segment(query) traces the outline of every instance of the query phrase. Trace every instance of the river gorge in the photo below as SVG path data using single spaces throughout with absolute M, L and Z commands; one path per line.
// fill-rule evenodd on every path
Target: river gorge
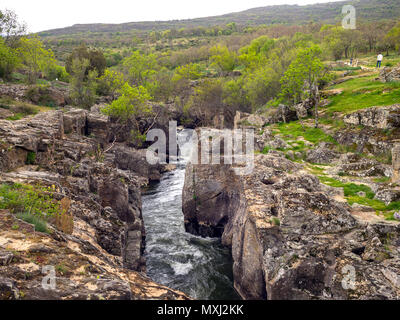
M 142 196 L 143 206 L 143 216 L 146 233 L 146 249 L 145 253 L 147 268 L 147 274 L 152 280 L 177 290 L 183 291 L 189 296 L 196 299 L 225 300 L 240 299 L 233 287 L 232 260 L 229 248 L 222 246 L 220 239 L 198 237 L 185 232 L 184 219 L 182 208 L 182 194 L 184 183 L 186 163 L 188 158 L 189 148 L 183 148 L 177 167 L 174 171 L 164 174 L 160 182 L 151 186 Z M 189 140 L 190 132 L 182 131 L 178 138 Z

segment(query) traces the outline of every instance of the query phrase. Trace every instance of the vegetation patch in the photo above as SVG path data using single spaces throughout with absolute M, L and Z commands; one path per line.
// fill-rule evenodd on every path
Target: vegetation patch
M 400 202 L 392 202 L 391 204 L 387 205 L 382 201 L 374 199 L 375 193 L 368 186 L 361 184 L 348 183 L 344 183 L 336 179 L 324 176 L 318 176 L 321 182 L 332 187 L 339 188 L 343 188 L 345 197 L 350 206 L 356 203 L 373 208 L 376 212 L 384 215 L 387 220 L 394 220 L 394 212 L 400 210 Z
M 389 106 L 398 103 L 400 98 L 400 82 L 383 83 L 375 80 L 377 76 L 375 73 L 374 75 L 350 80 L 346 82 L 333 86 L 328 89 L 342 89 L 344 90 L 342 94 L 338 96 L 329 97 L 330 103 L 326 108 L 328 114 L 331 115 L 336 112 L 347 114 L 355 111 L 375 106 Z
M 306 140 L 314 144 L 321 142 L 328 142 L 337 144 L 336 140 L 331 136 L 325 133 L 322 129 L 318 128 L 308 127 L 310 126 L 303 125 L 298 121 L 287 123 L 282 123 L 277 125 L 273 133 L 276 134 L 281 134 L 285 140 L 296 139 L 302 136 Z M 302 142 L 296 141 L 297 144 Z
M 16 184 L 8 185 L 10 184 L 0 184 L 0 209 L 7 209 L 16 214 L 18 218 L 34 225 L 36 230 L 42 232 L 48 232 L 47 225 L 47 221 L 52 218 L 61 211 L 59 202 L 55 200 L 53 195 L 55 191 L 55 187 L 47 187 Z

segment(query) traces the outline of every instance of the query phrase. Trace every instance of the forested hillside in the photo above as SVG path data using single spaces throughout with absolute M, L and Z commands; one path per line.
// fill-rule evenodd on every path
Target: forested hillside
M 224 25 L 228 23 L 233 22 L 239 25 L 245 25 L 294 24 L 301 24 L 312 22 L 335 23 L 340 19 L 342 7 L 346 4 L 350 4 L 356 6 L 358 18 L 370 21 L 379 21 L 383 19 L 394 19 L 400 17 L 400 2 L 395 0 L 353 0 L 301 6 L 297 5 L 281 5 L 256 8 L 236 13 L 232 13 L 219 16 L 201 18 L 186 20 L 180 20 L 149 22 L 135 22 L 119 24 L 82 24 L 69 27 L 41 32 L 40 35 L 44 37 L 48 36 L 63 35 L 77 35 L 88 32 L 100 32 L 104 33 L 125 32 L 135 30 L 146 30 L 144 31 L 188 28 L 209 27 L 219 25 Z

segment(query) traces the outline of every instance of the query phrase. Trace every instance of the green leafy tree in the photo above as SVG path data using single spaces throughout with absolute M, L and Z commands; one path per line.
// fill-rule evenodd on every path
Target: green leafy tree
M 168 103 L 173 95 L 175 83 L 173 79 L 174 77 L 174 72 L 164 67 L 154 75 L 148 83 L 146 87 L 152 97 L 156 101 L 162 101 Z
M 18 17 L 14 11 L 9 10 L 5 9 L 0 11 L 0 34 L 4 38 L 4 42 L 10 47 L 15 49 L 17 47 L 19 38 L 26 33 L 26 24 L 19 22 Z
M 248 97 L 247 92 L 244 87 L 245 87 L 245 82 L 244 78 L 237 78 L 239 79 L 230 80 L 224 83 L 223 90 L 223 101 L 224 105 L 235 111 L 247 112 L 251 112 L 251 104 Z
M 20 59 L 18 53 L 13 49 L 9 47 L 5 44 L 4 40 L 0 39 L 0 77 L 4 79 L 5 80 L 10 80 L 13 72 L 20 63 Z
M 398 23 L 395 27 L 391 29 L 385 37 L 385 41 L 387 45 L 387 47 L 395 47 L 400 53 L 400 23 Z
M 85 59 L 74 59 L 72 63 L 72 73 L 70 83 L 70 96 L 72 100 L 74 105 L 84 108 L 88 108 L 92 106 L 95 101 L 96 86 L 97 70 L 89 71 L 89 74 L 87 76 L 86 73 L 87 69 L 90 64 L 89 60 Z
M 66 62 L 66 70 L 69 74 L 73 74 L 73 61 L 77 59 L 80 60 L 87 60 L 90 62 L 86 68 L 85 73 L 86 77 L 90 71 L 96 71 L 99 76 L 103 75 L 107 65 L 106 59 L 102 51 L 94 49 L 90 49 L 85 45 L 81 45 L 73 50 L 71 54 L 67 57 Z
M 210 56 L 210 58 L 211 66 L 216 67 L 220 73 L 230 72 L 234 70 L 236 67 L 238 63 L 238 59 L 236 53 L 235 53 L 231 51 L 225 46 L 218 45 L 210 49 L 211 58 Z
M 220 80 L 215 80 L 208 79 L 203 81 L 199 86 L 195 88 L 195 93 L 191 97 L 186 105 L 184 110 L 186 114 L 194 114 L 197 119 L 201 119 L 204 125 L 209 125 L 212 121 L 214 117 L 224 111 L 223 96 L 223 88 L 222 84 Z
M 177 67 L 175 71 L 175 77 L 177 78 L 182 77 L 189 80 L 196 80 L 200 78 L 201 78 L 201 68 L 200 64 L 195 63 L 191 63 L 181 66 Z
M 128 75 L 129 82 L 135 85 L 146 85 L 146 82 L 155 74 L 158 69 L 159 71 L 159 66 L 155 54 L 142 54 L 138 51 L 134 51 L 131 56 L 127 58 L 123 61 L 123 65 Z
M 134 143 L 140 145 L 146 137 L 142 134 L 139 119 L 145 117 L 152 115 L 152 107 L 148 102 L 151 98 L 144 86 L 131 86 L 126 82 L 119 91 L 120 97 L 102 109 L 102 112 L 107 115 L 114 121 L 120 124 L 120 127 L 118 131 L 128 128 L 135 127 L 131 131 L 131 137 Z M 117 136 L 118 132 L 114 135 Z
M 35 36 L 31 38 L 21 38 L 19 43 L 20 43 L 18 50 L 23 62 L 27 69 L 28 73 L 28 79 L 29 83 L 35 83 L 38 78 L 40 73 L 44 73 L 48 72 L 51 67 L 55 64 L 55 60 L 53 52 L 50 50 L 46 50 L 44 46 L 39 37 Z
M 99 93 L 105 95 L 110 95 L 114 101 L 118 92 L 123 86 L 125 83 L 124 76 L 122 73 L 108 69 L 106 69 L 103 76 L 99 78 L 98 84 L 98 88 L 97 88 Z
M 314 101 L 315 107 L 315 127 L 318 128 L 318 111 L 319 97 L 318 88 L 319 82 L 324 75 L 324 71 L 325 69 L 323 64 L 319 58 L 321 54 L 320 46 L 314 45 L 310 47 L 300 50 L 295 60 L 291 64 L 281 80 L 282 86 L 282 95 L 292 101 L 296 104 L 301 98 L 310 98 Z

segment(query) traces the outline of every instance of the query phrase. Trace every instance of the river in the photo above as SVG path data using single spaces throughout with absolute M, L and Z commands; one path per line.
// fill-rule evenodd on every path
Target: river
M 150 187 L 143 195 L 143 215 L 146 231 L 146 251 L 147 275 L 153 280 L 174 289 L 179 290 L 196 299 L 207 300 L 233 300 L 240 299 L 233 287 L 232 262 L 229 249 L 222 246 L 219 239 L 201 238 L 185 232 L 182 208 L 182 195 L 185 173 L 185 163 L 188 158 L 188 147 L 183 149 L 177 169 L 164 175 L 159 183 Z M 179 139 L 189 140 L 189 133 L 185 131 L 179 134 Z

